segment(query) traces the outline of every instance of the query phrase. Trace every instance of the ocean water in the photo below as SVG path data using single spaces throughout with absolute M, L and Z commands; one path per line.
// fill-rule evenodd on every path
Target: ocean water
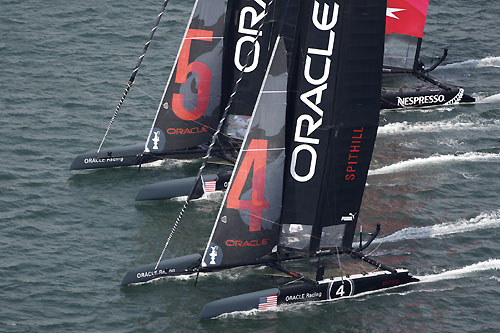
M 193 277 L 128 288 L 118 286 L 128 268 L 156 261 L 183 202 L 175 201 L 136 203 L 133 198 L 141 185 L 196 174 L 200 161 L 169 161 L 148 167 L 69 172 L 69 165 L 76 155 L 97 148 L 163 1 L 24 1 L 2 0 L 0 5 L 1 113 L 0 152 L 3 158 L 0 176 L 0 332 L 23 332 L 254 331 L 273 332 L 298 331 L 351 332 L 500 332 L 500 246 L 498 241 L 500 225 L 500 54 L 498 20 L 500 8 L 495 1 L 431 1 L 421 58 L 428 63 L 446 47 L 450 49 L 446 62 L 433 73 L 436 77 L 460 85 L 479 100 L 476 104 L 382 112 L 379 134 L 359 220 L 367 230 L 382 222 L 382 233 L 371 254 L 384 263 L 406 267 L 422 281 L 412 285 L 335 302 L 298 305 L 263 313 L 243 313 L 200 322 L 198 315 L 204 304 L 220 298 L 266 288 L 275 284 L 261 269 L 247 268 L 201 276 L 195 289 Z M 193 2 L 172 0 L 131 91 L 106 142 L 106 146 L 142 143 L 148 133 Z M 191 204 L 167 252 L 167 258 L 197 252 L 204 248 L 212 227 L 220 197 L 214 196 Z

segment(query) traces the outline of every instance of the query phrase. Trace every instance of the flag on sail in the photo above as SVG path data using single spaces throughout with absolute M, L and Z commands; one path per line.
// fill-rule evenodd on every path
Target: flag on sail
M 269 296 L 265 296 L 259 297 L 259 301 L 258 310 L 267 310 L 273 308 L 277 306 L 277 301 L 278 295 L 273 295 Z
M 422 38 L 424 30 L 429 0 L 388 0 L 386 16 L 386 30 L 385 34 L 396 33 L 415 37 Z

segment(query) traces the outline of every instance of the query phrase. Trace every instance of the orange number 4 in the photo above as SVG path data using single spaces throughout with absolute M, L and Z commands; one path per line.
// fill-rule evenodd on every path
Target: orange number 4
M 263 211 L 269 208 L 269 201 L 264 201 L 267 152 L 267 140 L 261 140 L 253 139 L 249 145 L 240 167 L 235 177 L 228 196 L 227 203 L 227 208 L 237 209 L 250 210 L 250 221 L 249 232 L 261 231 Z M 240 200 L 243 188 L 251 170 L 253 164 L 252 187 L 252 200 Z

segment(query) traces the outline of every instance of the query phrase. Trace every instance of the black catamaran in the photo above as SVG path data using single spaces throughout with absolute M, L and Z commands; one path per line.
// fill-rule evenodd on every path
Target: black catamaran
M 177 158 L 182 156 L 201 157 L 206 151 L 205 144 L 209 141 L 213 133 L 212 129 L 218 123 L 220 116 L 220 104 L 221 100 L 223 40 L 225 29 L 224 10 L 226 5 L 224 0 L 214 0 L 209 3 L 205 1 L 196 1 L 193 8 L 192 14 L 158 108 L 152 127 L 145 143 L 121 147 L 112 147 L 101 151 L 102 143 L 97 152 L 83 154 L 75 158 L 70 168 L 75 169 L 105 168 L 109 167 L 139 165 L 168 157 Z M 145 53 L 143 53 L 134 71 L 123 97 L 118 106 L 120 106 L 134 79 Z M 149 46 L 152 36 L 158 25 L 160 16 L 146 46 Z M 168 1 L 166 0 L 162 9 L 162 14 Z
M 86 153 L 76 157 L 70 168 L 74 170 L 138 165 L 166 158 L 197 158 L 206 154 L 210 138 L 222 112 L 221 106 L 225 106 L 238 78 L 240 96 L 235 100 L 212 154 L 229 162 L 234 163 L 247 127 L 256 98 L 255 82 L 261 82 L 271 53 L 272 43 L 279 31 L 290 51 L 295 38 L 295 24 L 299 8 L 299 0 L 275 0 L 269 10 L 270 20 L 263 26 L 251 57 L 247 66 L 247 55 L 252 46 L 252 41 L 262 20 L 266 5 L 264 0 L 233 0 L 226 3 L 218 0 L 208 6 L 196 1 L 175 62 L 146 142 L 133 145 L 102 148 L 104 141 L 133 82 L 168 2 L 165 0 L 160 14 L 118 105 L 97 152 Z M 414 107 L 475 101 L 461 88 L 441 82 L 427 74 L 445 59 L 443 58 L 428 69 L 423 69 L 419 59 L 420 48 L 425 22 L 428 0 L 390 0 L 387 12 L 383 86 L 381 98 L 381 108 Z M 152 195 L 148 195 L 149 187 L 142 190 L 138 196 L 139 200 L 161 199 L 166 197 L 158 192 L 159 186 L 154 184 Z M 241 72 L 246 64 L 245 75 L 240 77 Z M 184 180 L 185 186 L 190 187 L 190 183 Z M 219 187 L 226 181 L 217 183 Z
M 362 253 L 377 234 L 379 229 L 365 244 L 356 248 L 352 246 L 379 120 L 386 0 L 314 0 L 300 3 L 292 55 L 288 56 L 286 43 L 278 35 L 273 42 L 272 53 L 228 187 L 204 252 L 166 260 L 161 259 L 189 201 L 189 195 L 157 262 L 131 270 L 124 277 L 122 285 L 138 284 L 167 277 L 253 265 L 267 265 L 296 279 L 293 283 L 257 292 L 227 298 L 207 304 L 199 315 L 204 319 L 235 311 L 266 310 L 285 304 L 309 301 L 325 301 L 405 284 L 416 281 L 406 269 L 395 269 L 377 262 Z M 344 254 L 376 266 L 376 271 L 325 278 L 325 266 L 334 264 Z M 306 265 L 317 267 L 315 279 L 283 267 L 286 261 L 308 259 Z
M 172 71 L 145 144 L 108 148 L 101 152 L 102 142 L 97 153 L 88 153 L 78 156 L 71 165 L 71 169 L 83 169 L 138 165 L 166 158 L 198 158 L 206 154 L 211 137 L 232 91 L 237 84 L 240 97 L 233 103 L 224 127 L 212 154 L 233 164 L 240 148 L 258 93 L 255 88 L 255 82 L 262 81 L 272 48 L 272 40 L 276 38 L 278 29 L 283 33 L 286 43 L 293 43 L 294 22 L 292 13 L 299 3 L 295 0 L 277 0 L 269 7 L 267 16 L 272 18 L 262 28 L 259 33 L 259 39 L 252 50 L 253 41 L 263 18 L 267 5 L 264 0 L 247 1 L 241 0 L 223 1 L 217 0 L 209 4 L 200 1 L 196 1 Z M 134 70 L 133 78 L 139 67 L 139 63 Z M 281 15 L 286 10 L 289 15 Z M 241 76 L 241 71 L 245 71 L 245 76 Z M 277 17 L 287 18 L 282 20 Z
M 442 82 L 428 74 L 443 62 L 447 55 L 447 50 L 445 49 L 443 56 L 427 69 L 419 59 L 429 0 L 388 0 L 384 59 L 381 106 L 383 109 L 445 105 L 475 102 L 474 98 L 464 93 L 463 88 Z

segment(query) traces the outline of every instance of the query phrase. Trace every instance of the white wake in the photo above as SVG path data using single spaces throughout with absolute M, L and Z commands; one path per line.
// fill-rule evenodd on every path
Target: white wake
M 500 160 L 500 154 L 476 152 L 468 152 L 468 153 L 453 155 L 452 154 L 446 155 L 436 155 L 424 158 L 417 158 L 399 162 L 393 164 L 369 171 L 368 175 L 377 175 L 395 173 L 411 169 L 436 165 L 441 164 L 459 162 L 474 162 L 478 161 L 485 162 L 492 162 Z
M 428 238 L 432 238 L 484 229 L 496 228 L 500 227 L 500 210 L 484 213 L 483 213 L 468 220 L 462 219 L 457 221 L 422 227 L 412 227 L 403 229 L 384 237 L 379 238 L 374 240 L 374 243 L 395 242 L 406 240 L 412 240 Z
M 441 70 L 445 69 L 449 69 L 464 68 L 464 69 L 471 68 L 475 68 L 500 67 L 500 57 L 490 56 L 489 56 L 482 59 L 473 59 L 461 62 L 444 65 L 443 65 L 437 68 Z
M 419 122 L 411 124 L 406 121 L 402 122 L 398 122 L 392 123 L 379 127 L 378 131 L 378 135 L 385 135 L 415 133 L 421 133 L 440 132 L 450 130 L 482 130 L 492 128 L 500 128 L 500 121 L 496 121 L 491 124 L 480 124 L 469 121 L 449 121 L 427 122 Z
M 500 93 L 486 97 L 482 98 L 476 98 L 477 101 L 475 102 L 480 103 L 493 103 L 500 102 Z
M 500 259 L 489 259 L 489 260 L 470 265 L 465 267 L 444 272 L 430 275 L 416 276 L 420 281 L 426 283 L 446 280 L 457 279 L 469 276 L 474 274 L 474 273 L 493 270 L 500 270 Z

